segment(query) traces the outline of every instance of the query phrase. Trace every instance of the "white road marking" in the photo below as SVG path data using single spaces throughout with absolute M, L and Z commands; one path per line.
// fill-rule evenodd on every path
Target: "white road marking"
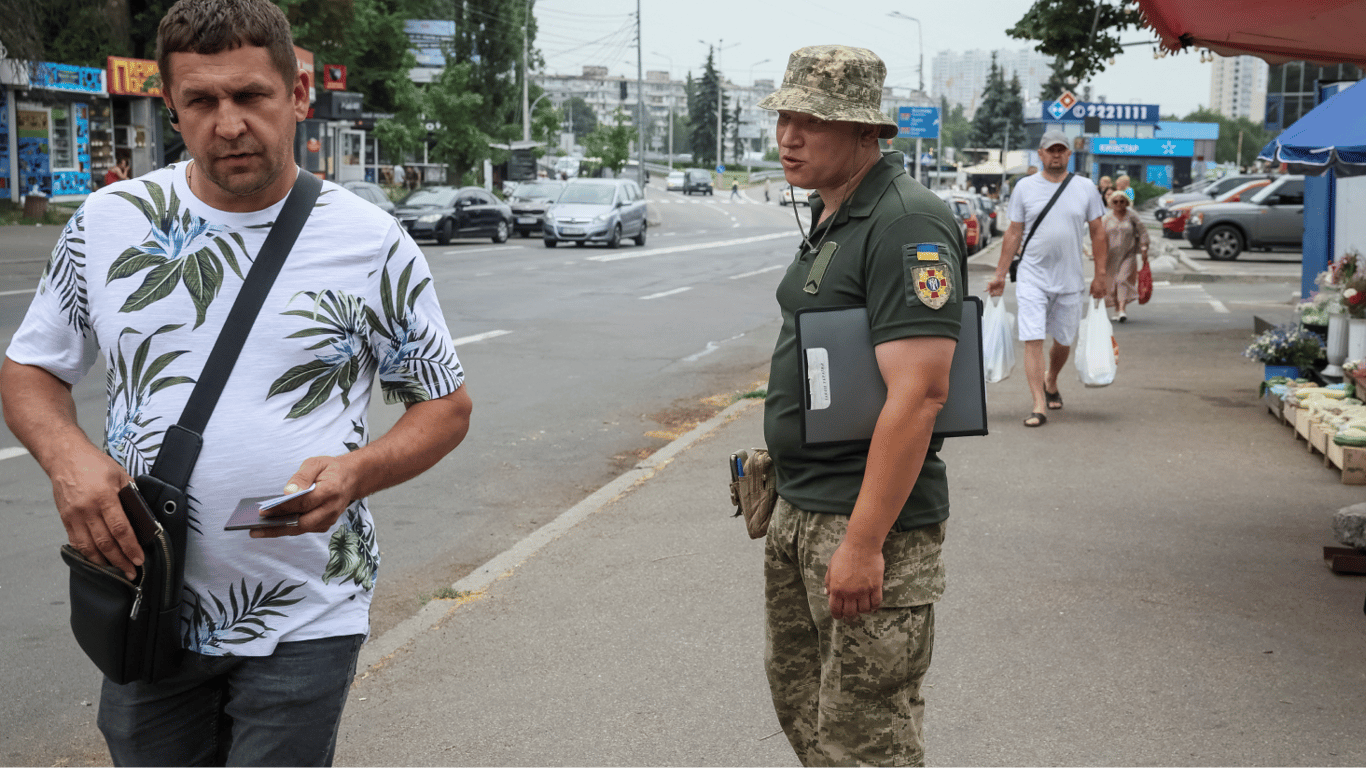
M 719 349 L 721 345 L 737 339 L 741 338 L 746 334 L 742 333 L 719 342 L 708 341 L 706 348 L 699 352 L 681 359 L 685 362 L 692 362 Z
M 27 449 L 22 447 L 10 448 L 0 449 L 0 460 L 8 459 L 26 455 L 29 453 Z
M 793 238 L 796 234 L 788 231 L 735 239 L 666 247 L 607 255 L 594 256 L 586 257 L 586 260 L 606 262 L 675 253 L 686 252 L 748 244 L 782 238 Z
M 683 287 L 668 291 L 640 297 L 643 300 L 648 300 L 670 296 L 691 290 L 691 287 Z
M 488 247 L 455 249 L 443 251 L 438 255 L 445 256 L 458 255 L 462 254 L 484 252 L 502 250 L 504 246 L 492 246 Z
M 0 296 L 16 295 L 33 293 L 36 291 L 36 287 L 31 289 L 17 290 L 4 291 L 0 291 Z
M 753 271 L 730 276 L 729 279 L 740 279 L 765 273 L 774 270 L 783 269 L 785 265 L 780 264 L 767 267 Z
M 453 345 L 457 347 L 466 344 L 482 341 L 512 333 L 512 331 L 506 330 L 496 330 L 461 338 L 453 340 Z

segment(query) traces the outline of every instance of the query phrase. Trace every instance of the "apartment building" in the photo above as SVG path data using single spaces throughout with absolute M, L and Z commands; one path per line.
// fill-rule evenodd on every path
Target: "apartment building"
M 1052 58 L 1029 48 L 1013 49 L 954 51 L 941 50 L 933 57 L 931 71 L 931 95 L 937 105 L 941 98 L 947 98 L 950 105 L 962 105 L 967 119 L 972 119 L 983 96 L 994 52 L 998 66 L 1002 68 L 1007 82 L 1014 76 L 1018 76 L 1021 86 L 1023 100 L 1027 103 L 1040 100 L 1040 89 L 1050 76 Z
M 1211 71 L 1210 98 L 1210 109 L 1231 118 L 1247 118 L 1255 123 L 1261 123 L 1265 115 L 1269 65 L 1261 58 L 1249 55 L 1233 57 L 1216 56 Z

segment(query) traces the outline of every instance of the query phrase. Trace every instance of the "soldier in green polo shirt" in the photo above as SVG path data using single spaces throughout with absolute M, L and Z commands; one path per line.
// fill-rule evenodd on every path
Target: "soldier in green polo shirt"
M 841 46 L 813 46 L 792 53 L 782 86 L 758 105 L 778 112 L 777 141 L 787 182 L 811 190 L 812 225 L 776 292 L 784 320 L 773 356 L 765 412 L 765 438 L 776 468 L 779 499 L 766 538 L 766 665 L 775 708 L 786 735 L 804 765 L 914 765 L 923 763 L 921 682 L 931 659 L 934 605 L 945 587 L 940 552 L 949 507 L 945 464 L 938 456 L 941 440 L 932 439 L 933 424 L 948 395 L 950 366 L 960 325 L 965 245 L 950 211 L 941 200 L 904 172 L 901 153 L 882 154 L 880 143 L 898 131 L 879 108 L 886 65 L 869 50 Z M 806 446 L 802 435 L 803 379 L 794 315 L 803 308 L 867 306 L 875 355 L 889 393 L 870 441 Z

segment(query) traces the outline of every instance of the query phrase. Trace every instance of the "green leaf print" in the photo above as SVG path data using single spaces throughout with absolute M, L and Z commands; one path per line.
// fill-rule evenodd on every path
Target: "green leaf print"
M 374 552 L 374 530 L 366 525 L 357 504 L 347 509 L 346 523 L 334 532 L 329 542 L 329 559 L 322 577 L 323 583 L 330 584 L 334 579 L 341 583 L 348 580 L 368 591 L 373 589 L 378 562 Z
M 84 271 L 85 260 L 84 217 L 83 205 L 68 222 L 64 230 L 62 238 L 54 249 L 46 265 L 37 292 L 44 294 L 50 291 L 58 296 L 61 309 L 69 325 L 84 335 L 89 330 L 87 293 Z
M 291 597 L 292 593 L 304 586 L 303 582 L 286 586 L 283 580 L 268 590 L 259 582 L 252 591 L 243 577 L 239 584 L 229 585 L 227 605 L 217 596 L 210 593 L 207 601 L 198 594 L 193 592 L 191 618 L 181 618 L 185 625 L 184 644 L 187 650 L 208 655 L 226 655 L 223 646 L 242 644 L 264 637 L 273 630 L 267 621 L 267 617 L 283 617 L 287 614 L 279 610 L 300 602 L 304 596 Z
M 305 291 L 294 297 L 306 296 L 313 301 L 313 310 L 287 309 L 282 315 L 300 317 L 320 324 L 291 333 L 286 338 L 319 337 L 319 341 L 307 348 L 318 353 L 315 360 L 292 367 L 274 381 L 268 389 L 267 398 L 294 391 L 308 383 L 308 388 L 303 397 L 292 406 L 287 418 L 298 418 L 312 412 L 330 398 L 335 388 L 344 403 L 350 405 L 350 391 L 359 379 L 361 374 L 374 360 L 368 338 L 369 325 L 366 319 L 365 305 L 359 297 L 329 290 L 318 293 Z
M 109 407 L 107 411 L 105 439 L 107 452 L 134 476 L 148 471 L 160 446 L 159 438 L 165 429 L 152 428 L 162 417 L 145 415 L 144 411 L 152 395 L 172 386 L 194 383 L 194 379 L 184 376 L 161 376 L 173 362 L 190 350 L 171 350 L 150 359 L 153 345 L 159 336 L 181 328 L 184 324 L 172 324 L 162 326 L 142 340 L 134 350 L 130 361 L 125 348 L 125 338 L 142 334 L 134 328 L 124 328 L 111 352 L 112 358 L 106 372 Z
M 243 239 L 236 233 L 197 217 L 181 204 L 173 189 L 168 201 L 159 185 L 144 181 L 150 200 L 122 191 L 113 193 L 133 204 L 146 218 L 151 229 L 146 242 L 126 250 L 113 261 L 106 275 L 106 284 L 147 272 L 138 288 L 131 293 L 120 308 L 120 312 L 136 312 L 172 294 L 177 286 L 183 283 L 196 309 L 196 328 L 204 323 L 209 307 L 220 291 L 225 277 L 224 261 L 240 279 L 242 273 L 237 254 L 246 255 Z

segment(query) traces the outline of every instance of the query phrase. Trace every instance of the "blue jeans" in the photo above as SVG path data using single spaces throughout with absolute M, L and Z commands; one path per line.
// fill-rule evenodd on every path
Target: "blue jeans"
M 364 637 L 353 635 L 279 644 L 269 657 L 208 656 L 187 652 L 181 670 L 173 677 L 155 684 L 135 682 L 120 686 L 105 678 L 96 722 L 105 737 L 114 765 L 266 765 L 331 766 L 340 719 Z

